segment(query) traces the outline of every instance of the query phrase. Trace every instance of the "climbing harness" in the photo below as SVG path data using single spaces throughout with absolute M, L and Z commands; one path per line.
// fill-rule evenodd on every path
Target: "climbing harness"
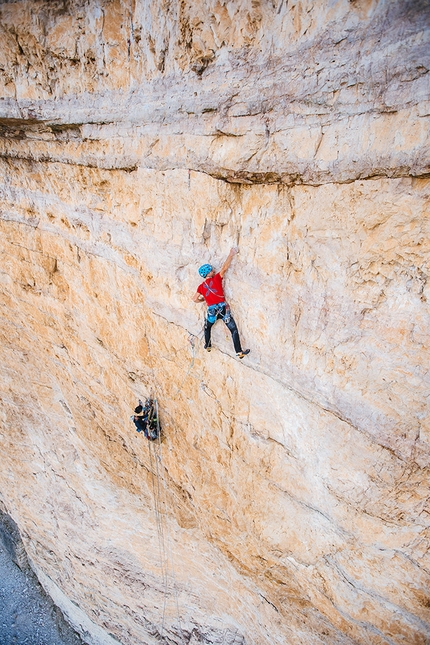
M 226 302 L 222 302 L 209 306 L 207 310 L 207 319 L 210 324 L 214 324 L 219 316 L 227 325 L 230 320 L 231 316 L 230 307 Z

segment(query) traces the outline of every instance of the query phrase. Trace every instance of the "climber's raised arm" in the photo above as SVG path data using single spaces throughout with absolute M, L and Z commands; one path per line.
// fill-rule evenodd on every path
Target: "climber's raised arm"
M 219 273 L 222 279 L 223 278 L 230 265 L 233 258 L 239 251 L 237 247 L 233 247 L 230 251 L 230 252 L 227 258 L 219 272 Z

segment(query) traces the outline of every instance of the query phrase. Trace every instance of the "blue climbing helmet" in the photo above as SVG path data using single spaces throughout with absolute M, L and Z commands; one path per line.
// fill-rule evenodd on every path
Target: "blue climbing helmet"
M 213 269 L 212 265 L 208 264 L 205 264 L 201 266 L 198 271 L 201 277 L 205 279 L 207 276 Z

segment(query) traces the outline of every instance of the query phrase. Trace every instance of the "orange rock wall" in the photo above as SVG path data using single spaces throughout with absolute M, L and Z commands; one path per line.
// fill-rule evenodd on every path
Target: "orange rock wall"
M 1 450 L 0 501 L 19 526 L 34 569 L 88 640 L 94 643 L 213 643 L 218 645 L 425 644 L 430 637 L 428 362 L 429 326 L 428 2 L 155 2 L 83 0 L 79 2 L 11 2 L 0 5 L 2 97 L 0 101 Z M 205 261 L 220 267 L 232 245 L 241 248 L 225 278 L 226 294 L 250 356 L 239 362 L 222 322 L 213 328 L 213 352 L 202 349 L 203 308 L 190 301 L 200 280 L 196 268 Z M 148 445 L 129 418 L 138 397 L 157 396 L 163 429 L 162 445 Z M 86 622 L 67 605 L 69 599 L 93 622 Z

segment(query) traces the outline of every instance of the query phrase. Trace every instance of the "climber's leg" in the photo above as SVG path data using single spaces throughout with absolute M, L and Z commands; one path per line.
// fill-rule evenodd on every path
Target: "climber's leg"
M 237 354 L 242 353 L 242 349 L 238 329 L 233 317 L 230 314 L 227 319 L 227 317 L 223 320 L 231 333 L 235 351 Z
M 204 330 L 205 340 L 205 349 L 208 351 L 212 350 L 211 349 L 211 330 L 213 325 L 215 321 L 213 322 L 209 322 L 207 318 L 206 318 Z

